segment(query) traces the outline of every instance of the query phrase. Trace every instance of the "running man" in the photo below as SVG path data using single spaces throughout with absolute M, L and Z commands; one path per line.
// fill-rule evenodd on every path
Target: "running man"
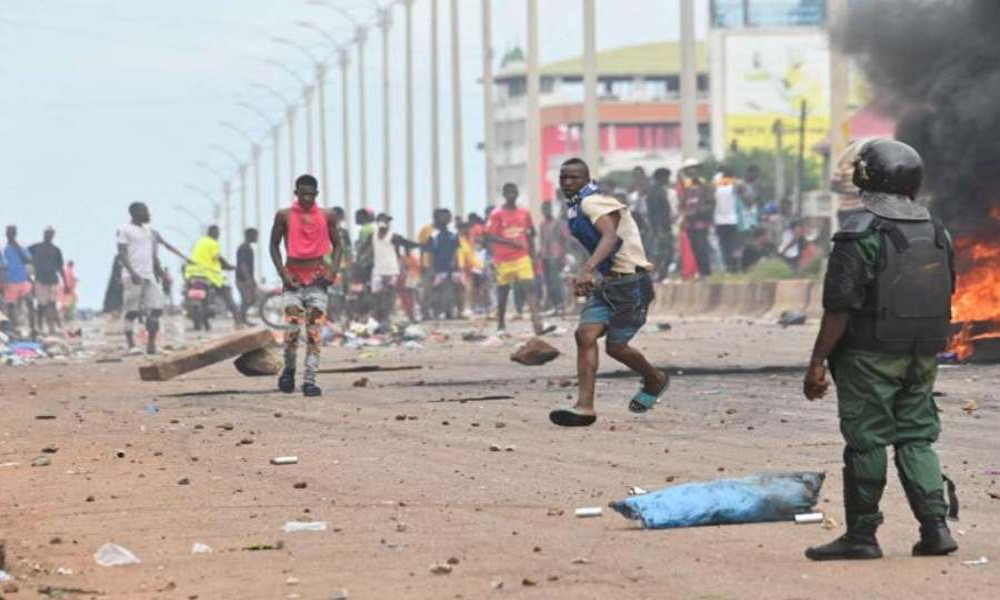
M 491 244 L 497 272 L 497 304 L 498 333 L 506 332 L 505 314 L 511 286 L 515 286 L 527 299 L 533 327 L 536 336 L 545 333 L 539 316 L 538 299 L 534 291 L 535 272 L 534 267 L 534 242 L 535 232 L 530 213 L 516 204 L 520 193 L 514 183 L 505 183 L 502 189 L 504 204 L 490 215 L 484 238 L 486 242 Z
M 595 182 L 591 181 L 588 165 L 579 158 L 572 158 L 563 163 L 560 174 L 560 186 L 568 202 L 569 229 L 591 255 L 573 279 L 575 295 L 589 297 L 581 315 L 575 336 L 578 350 L 577 366 L 579 383 L 578 400 L 574 408 L 551 411 L 550 420 L 557 425 L 571 427 L 592 425 L 597 419 L 594 403 L 596 374 L 599 358 L 598 339 L 607 335 L 606 350 L 609 356 L 629 367 L 643 377 L 643 386 L 630 401 L 629 410 L 641 414 L 652 408 L 668 387 L 669 381 L 665 373 L 653 367 L 638 350 L 630 346 L 629 342 L 646 322 L 648 307 L 654 296 L 651 274 L 653 266 L 646 257 L 637 225 L 628 207 L 614 198 L 600 194 Z M 595 282 L 595 273 L 602 277 Z
M 160 290 L 159 282 L 162 276 L 162 270 L 157 253 L 158 246 L 162 245 L 187 263 L 189 259 L 166 241 L 150 226 L 150 211 L 144 203 L 136 202 L 129 206 L 130 222 L 122 226 L 116 234 L 119 264 L 122 268 L 123 306 L 125 317 L 125 336 L 130 353 L 137 353 L 134 335 L 134 323 L 144 316 L 147 335 L 147 354 L 156 354 L 156 338 L 163 310 L 163 296 Z
M 296 199 L 291 208 L 280 210 L 276 213 L 270 236 L 270 254 L 274 265 L 283 283 L 285 311 L 285 318 L 290 327 L 285 333 L 284 369 L 278 380 L 278 389 L 285 393 L 294 393 L 298 346 L 302 324 L 306 331 L 306 347 L 305 370 L 301 390 L 306 397 L 320 396 L 323 392 L 316 382 L 321 346 L 321 331 L 328 303 L 328 288 L 336 280 L 336 270 L 340 263 L 340 250 L 336 212 L 323 210 L 315 204 L 319 192 L 317 178 L 307 174 L 299 176 L 295 184 Z M 283 243 L 287 252 L 287 260 L 283 261 L 281 249 Z M 334 259 L 329 262 L 325 259 L 332 251 Z

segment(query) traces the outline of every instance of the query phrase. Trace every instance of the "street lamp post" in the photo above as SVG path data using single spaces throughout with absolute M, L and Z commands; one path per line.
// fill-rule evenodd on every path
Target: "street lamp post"
M 222 207 L 222 226 L 225 232 L 225 250 L 228 255 L 231 248 L 231 235 L 230 231 L 231 213 L 231 182 L 223 172 L 202 161 L 194 161 L 196 166 L 216 176 L 222 183 L 222 194 L 223 198 Z M 228 151 L 223 148 L 215 146 L 211 146 L 229 156 L 232 156 Z M 238 158 L 235 162 L 239 163 Z
M 220 125 L 237 133 L 251 144 L 251 153 L 254 183 L 254 203 L 255 227 L 259 232 L 262 228 L 263 222 L 260 179 L 260 166 L 261 146 L 244 130 L 227 121 L 222 121 Z M 246 203 L 246 191 L 241 192 L 242 229 L 241 234 L 248 228 L 248 213 Z M 256 252 L 257 273 L 263 273 L 262 253 Z M 241 178 L 243 187 L 246 188 L 246 163 L 241 168 Z
M 246 175 L 247 165 L 228 149 L 216 144 L 211 144 L 210 148 L 218 152 L 233 161 L 240 176 L 241 185 L 240 193 L 241 219 L 245 229 L 246 217 Z M 228 256 L 231 252 L 232 248 L 232 234 L 231 211 L 226 209 L 225 220 L 225 251 Z M 227 209 L 229 204 L 228 200 L 232 189 L 227 181 L 225 194 L 227 199 Z
M 406 105 L 405 109 L 406 149 L 406 209 L 408 238 L 414 239 L 416 229 L 415 215 L 414 164 L 414 127 L 413 118 L 414 114 L 413 91 L 413 61 L 412 8 L 413 0 L 405 0 L 405 39 L 406 47 L 405 68 L 406 72 L 405 83 Z
M 215 222 L 219 219 L 221 208 L 217 198 L 213 197 L 210 192 L 200 186 L 190 183 L 186 183 L 185 188 L 202 196 L 209 201 L 210 215 L 209 222 Z
M 287 100 L 279 91 L 268 85 L 261 83 L 252 83 L 251 87 L 261 89 L 268 92 L 277 98 L 286 108 L 286 122 L 288 130 L 289 162 L 289 175 L 290 181 L 294 182 L 295 174 L 295 134 L 294 136 L 296 110 L 295 105 Z M 276 188 L 275 205 L 277 211 L 280 207 L 279 193 Z M 276 186 L 278 185 L 277 177 L 276 179 Z M 275 147 L 277 154 L 277 144 Z
M 305 111 L 306 149 L 306 156 L 307 170 L 311 172 L 313 167 L 312 160 L 313 157 L 312 152 L 312 103 L 311 101 L 314 87 L 294 70 L 283 63 L 275 60 L 267 60 L 268 64 L 275 66 L 292 76 L 302 87 L 302 98 Z M 280 38 L 276 38 L 273 40 L 279 43 L 285 43 L 289 41 Z M 294 155 L 291 175 L 293 180 L 296 176 L 294 168 Z
M 453 140 L 453 154 L 454 204 L 456 215 L 464 215 L 465 208 L 464 189 L 464 177 L 462 143 L 462 111 L 460 69 L 460 50 L 459 15 L 458 0 L 451 0 L 450 4 L 451 62 L 451 77 Z
M 280 197 L 282 186 L 280 179 L 280 161 L 279 157 L 280 143 L 280 122 L 272 122 L 270 118 L 262 111 L 253 105 L 246 102 L 239 102 L 238 105 L 250 110 L 259 116 L 267 123 L 271 130 L 273 151 L 274 193 L 274 209 L 276 213 L 279 210 L 281 205 Z M 261 226 L 263 222 L 258 214 L 258 222 Z
M 495 114 L 492 33 L 492 0 L 482 0 L 482 32 L 483 54 L 483 85 L 484 117 L 484 152 L 486 172 L 485 176 L 486 188 L 486 201 L 489 206 L 496 196 L 495 149 Z
M 382 35 L 382 118 L 383 122 L 382 157 L 382 172 L 383 188 L 382 211 L 388 214 L 391 210 L 391 194 L 390 171 L 391 152 L 390 141 L 390 116 L 389 41 L 391 21 L 391 7 L 379 8 L 379 25 Z
M 431 116 L 431 182 L 432 206 L 435 210 L 440 208 L 440 182 L 439 137 L 439 93 L 438 70 L 438 7 L 437 0 L 430 0 L 430 20 L 431 50 L 430 54 Z

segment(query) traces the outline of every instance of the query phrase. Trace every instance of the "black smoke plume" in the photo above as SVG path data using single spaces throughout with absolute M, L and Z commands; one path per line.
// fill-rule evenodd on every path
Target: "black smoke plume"
M 984 228 L 1000 228 L 990 217 L 990 210 L 1000 206 L 1000 0 L 850 0 L 847 14 L 837 28 L 837 41 L 843 50 L 856 58 L 879 95 L 897 117 L 897 138 L 916 147 L 926 162 L 925 192 L 932 194 L 935 212 L 958 235 L 985 235 Z

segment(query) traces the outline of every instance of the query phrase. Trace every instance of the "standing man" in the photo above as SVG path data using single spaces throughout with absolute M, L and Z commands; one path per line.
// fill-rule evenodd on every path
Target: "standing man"
M 676 192 L 671 188 L 671 180 L 672 172 L 666 168 L 657 168 L 653 174 L 653 184 L 650 189 L 647 198 L 647 205 L 649 236 L 652 246 L 653 254 L 652 258 L 655 264 L 655 275 L 658 280 L 666 277 L 674 257 L 673 210 L 671 199 L 671 195 L 676 196 Z M 677 204 L 675 196 L 673 204 Z
M 29 266 L 31 259 L 29 252 L 20 246 L 17 240 L 17 227 L 10 224 L 6 229 L 7 244 L 4 249 L 3 256 L 5 265 L 4 286 L 4 301 L 11 324 L 12 329 L 16 331 L 19 324 L 21 305 L 26 306 L 31 339 L 36 337 L 34 306 L 32 299 L 32 284 Z
M 283 283 L 286 322 L 291 326 L 285 333 L 284 369 L 278 380 L 278 389 L 285 393 L 293 393 L 295 389 L 295 376 L 301 325 L 305 324 L 306 336 L 305 372 L 301 389 L 306 397 L 320 396 L 323 390 L 315 384 L 321 348 L 321 330 L 328 304 L 328 287 L 333 284 L 340 261 L 340 250 L 336 213 L 326 211 L 317 206 L 318 182 L 314 176 L 306 174 L 297 178 L 295 185 L 296 200 L 290 209 L 281 209 L 276 213 L 270 236 L 270 254 L 274 265 Z M 287 252 L 287 260 L 283 261 L 281 251 L 283 243 Z M 327 262 L 327 257 L 333 251 L 333 262 Z
M 738 232 L 739 219 L 738 190 L 739 182 L 734 176 L 733 168 L 727 164 L 720 166 L 720 174 L 714 185 L 714 226 L 718 239 L 722 262 L 727 272 L 735 272 L 737 268 L 736 259 L 739 241 Z
M 157 252 L 159 244 L 163 246 L 186 262 L 191 261 L 163 239 L 149 224 L 151 219 L 148 207 L 144 203 L 136 202 L 129 205 L 130 222 L 122 226 L 117 232 L 118 260 L 122 270 L 123 306 L 125 321 L 125 335 L 130 353 L 137 353 L 134 335 L 134 323 L 144 316 L 147 335 L 147 354 L 156 354 L 156 340 L 163 309 L 163 297 L 159 287 L 162 271 Z
M 678 186 L 679 208 L 682 219 L 682 229 L 690 245 L 690 249 L 697 266 L 698 273 L 703 277 L 711 276 L 711 247 L 709 241 L 709 232 L 713 226 L 714 200 L 711 185 L 702 178 L 701 163 L 696 159 L 687 159 L 684 164 Z
M 52 243 L 56 232 L 52 226 L 46 228 L 43 234 L 43 241 L 29 247 L 35 274 L 35 298 L 37 305 L 37 319 L 39 331 L 43 326 L 43 321 L 47 324 L 50 333 L 55 334 L 57 328 L 62 326 L 58 305 L 60 294 L 64 292 L 68 293 L 69 283 L 65 276 L 63 257 L 60 249 Z
M 502 189 L 504 204 L 490 215 L 484 238 L 491 245 L 497 271 L 497 298 L 498 332 L 502 333 L 506 332 L 505 314 L 511 286 L 515 286 L 527 298 L 534 332 L 537 336 L 545 333 L 539 316 L 537 296 L 534 292 L 534 241 L 535 233 L 530 213 L 526 209 L 516 206 L 519 195 L 518 187 L 512 183 L 505 183 Z
M 556 315 L 562 315 L 565 305 L 565 290 L 562 278 L 562 272 L 565 266 L 567 249 L 570 234 L 565 220 L 555 218 L 553 212 L 553 203 L 549 201 L 542 204 L 543 221 L 540 225 L 540 252 L 546 292 L 547 303 L 554 310 Z
M 245 232 L 244 241 L 237 250 L 236 265 L 236 282 L 241 298 L 241 302 L 239 310 L 239 321 L 243 324 L 249 326 L 248 313 L 251 307 L 255 304 L 258 290 L 255 275 L 255 255 L 253 246 L 258 242 L 259 234 L 257 228 L 248 228 Z
M 835 236 L 824 288 L 824 316 L 804 383 L 804 394 L 810 401 L 822 397 L 829 388 L 824 363 L 828 361 L 837 389 L 840 428 L 845 440 L 843 479 L 846 533 L 830 544 L 808 549 L 805 555 L 812 560 L 873 559 L 883 556 L 874 534 L 884 518 L 878 507 L 886 482 L 888 445 L 894 446 L 897 471 L 911 508 L 920 525 L 920 539 L 912 549 L 913 556 L 946 555 L 958 549 L 945 521 L 948 512 L 940 463 L 932 446 L 942 429 L 932 394 L 937 372 L 936 354 L 945 350 L 949 336 L 950 302 L 954 287 L 953 253 L 950 236 L 925 208 L 913 202 L 922 182 L 923 164 L 915 149 L 891 140 L 871 140 L 861 149 L 856 159 L 853 180 L 860 189 L 865 212 L 852 216 Z M 957 517 L 957 506 L 953 501 L 952 510 Z
M 668 387 L 669 381 L 665 373 L 653 367 L 638 350 L 630 346 L 629 342 L 646 322 L 648 307 L 655 294 L 650 276 L 653 265 L 646 258 L 638 227 L 628 207 L 617 199 L 600 194 L 596 183 L 591 180 L 588 165 L 579 158 L 572 158 L 563 163 L 560 174 L 560 186 L 568 202 L 569 227 L 572 234 L 591 254 L 572 281 L 577 296 L 590 296 L 581 314 L 575 336 L 578 350 L 577 365 L 579 385 L 578 400 L 574 408 L 557 410 L 550 412 L 550 420 L 557 425 L 571 427 L 592 425 L 597 419 L 594 405 L 595 379 L 599 358 L 598 339 L 607 335 L 606 348 L 608 355 L 629 367 L 643 378 L 643 385 L 630 401 L 629 410 L 641 414 L 652 408 Z M 602 277 L 595 282 L 595 273 Z

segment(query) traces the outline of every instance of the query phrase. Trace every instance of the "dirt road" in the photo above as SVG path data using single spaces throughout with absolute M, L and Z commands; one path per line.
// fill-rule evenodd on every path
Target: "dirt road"
M 6 541 L 7 568 L 20 591 L 0 594 L 8 599 L 35 598 L 45 586 L 77 589 L 68 598 L 335 599 L 343 590 L 351 598 L 795 598 L 996 598 L 1000 587 L 1000 499 L 1000 447 L 997 367 L 944 368 L 938 387 L 945 430 L 939 447 L 945 469 L 959 485 L 962 520 L 952 526 L 962 549 L 951 558 L 915 559 L 908 555 L 917 531 L 893 472 L 883 504 L 887 522 L 879 533 L 887 558 L 862 564 L 814 564 L 801 555 L 806 546 L 830 540 L 840 532 L 788 523 L 646 532 L 607 509 L 600 519 L 574 519 L 573 509 L 621 499 L 632 484 L 652 489 L 673 483 L 788 469 L 825 470 L 828 476 L 819 507 L 841 523 L 840 442 L 833 399 L 810 403 L 800 397 L 800 375 L 814 330 L 811 326 L 786 329 L 740 321 L 709 322 L 674 321 L 672 330 L 644 332 L 638 341 L 659 364 L 685 368 L 665 401 L 649 416 L 632 416 L 625 408 L 636 381 L 606 377 L 598 382 L 600 421 L 587 431 L 561 430 L 547 423 L 548 410 L 568 403 L 575 369 L 571 335 L 552 339 L 566 354 L 545 367 L 524 368 L 508 361 L 512 346 L 491 347 L 460 341 L 458 326 L 444 327 L 451 340 L 426 343 L 425 350 L 326 348 L 323 367 L 418 365 L 420 370 L 320 376 L 327 395 L 317 400 L 274 393 L 272 378 L 244 379 L 227 362 L 168 383 L 142 383 L 137 376 L 138 357 L 119 363 L 46 364 L 0 370 L 0 534 Z M 138 554 L 142 564 L 109 568 L 96 566 L 93 555 L 107 541 Z M 294 520 L 327 521 L 328 531 L 285 533 L 282 525 Z M 299 456 L 296 465 L 272 466 L 271 457 Z M 431 567 L 451 560 L 451 574 L 432 574 Z M 739 368 L 781 366 L 764 373 L 739 373 Z M 211 554 L 191 554 L 195 542 L 211 546 Z M 732 368 L 729 374 L 706 374 L 698 368 Z M 981 567 L 961 564 L 981 556 L 991 559 Z M 620 368 L 602 356 L 603 373 Z M 977 400 L 978 411 L 962 411 L 967 400 Z M 50 466 L 30 466 L 41 455 L 50 459 Z

